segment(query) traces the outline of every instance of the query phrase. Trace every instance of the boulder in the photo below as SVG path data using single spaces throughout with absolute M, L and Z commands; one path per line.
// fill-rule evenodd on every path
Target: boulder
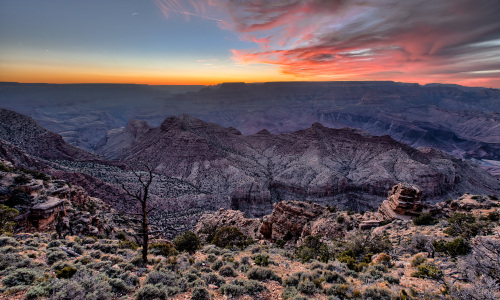
M 304 228 L 308 222 L 315 220 L 328 211 L 323 206 L 316 204 L 297 201 L 282 201 L 274 204 L 274 208 L 271 214 L 272 215 L 264 216 L 260 231 L 264 238 L 273 240 L 286 239 L 294 237 L 299 238 L 302 234 Z
M 201 237 L 206 240 L 206 239 L 210 232 L 206 231 L 211 231 L 215 232 L 219 228 L 227 226 L 233 226 L 238 228 L 246 235 L 253 238 L 258 238 L 259 234 L 258 230 L 261 224 L 260 219 L 246 218 L 243 212 L 239 211 L 221 208 L 217 212 L 207 214 L 203 214 L 193 229 L 194 232 Z
M 392 188 L 392 189 L 389 193 L 388 197 L 379 207 L 378 212 L 387 220 L 397 219 L 404 220 L 409 220 L 419 215 L 423 207 L 421 199 L 422 191 L 418 186 L 406 183 L 399 183 Z

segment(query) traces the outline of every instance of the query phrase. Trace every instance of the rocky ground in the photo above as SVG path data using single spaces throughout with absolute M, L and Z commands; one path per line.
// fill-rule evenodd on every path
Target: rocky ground
M 0 170 L 2 214 L 0 245 L 0 299 L 303 299 L 498 299 L 500 287 L 500 203 L 495 195 L 466 195 L 431 206 L 421 202 L 418 187 L 401 183 L 392 189 L 387 204 L 378 212 L 356 213 L 306 202 L 290 201 L 275 203 L 272 214 L 262 219 L 247 219 L 242 212 L 223 209 L 202 216 L 192 232 L 182 234 L 172 241 L 156 238 L 149 244 L 148 264 L 143 264 L 131 221 L 125 219 L 97 199 L 88 196 L 79 188 L 32 171 L 16 169 L 4 162 Z M 48 209 L 42 221 L 34 222 L 36 207 L 49 207 L 47 203 L 60 203 L 53 199 L 62 200 L 64 210 Z M 22 213 L 17 217 L 8 213 L 13 206 Z M 61 218 L 53 217 L 55 212 L 61 212 Z M 9 217 L 13 223 L 4 223 Z

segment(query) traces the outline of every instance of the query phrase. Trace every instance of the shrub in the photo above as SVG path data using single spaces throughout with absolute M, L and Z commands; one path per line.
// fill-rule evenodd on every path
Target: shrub
M 0 239 L 0 247 L 11 246 L 18 246 L 19 244 L 14 238 L 5 236 L 1 236 Z
M 138 300 L 150 300 L 161 299 L 159 300 L 167 299 L 167 294 L 162 290 L 151 284 L 146 284 L 138 290 L 135 294 L 135 299 Z
M 323 262 L 328 262 L 331 255 L 326 244 L 322 242 L 319 236 L 308 236 L 304 241 L 302 245 L 295 250 L 295 254 L 304 264 L 312 259 L 317 259 Z
M 252 296 L 262 292 L 266 290 L 265 286 L 254 280 L 232 280 L 229 284 L 225 284 L 220 287 L 220 292 L 225 295 L 232 296 L 236 296 L 240 295 L 245 294 Z
M 438 252 L 445 253 L 453 257 L 459 256 L 460 255 L 464 255 L 468 254 L 471 250 L 472 249 L 468 242 L 462 238 L 460 237 L 459 237 L 450 242 L 447 242 L 443 240 L 439 240 L 433 241 L 433 245 L 434 249 Z
M 469 239 L 477 235 L 481 232 L 488 232 L 489 228 L 488 224 L 484 223 L 477 222 L 476 218 L 472 214 L 456 213 L 452 213 L 448 220 L 449 226 L 444 232 L 452 236 L 461 236 L 467 239 Z
M 211 264 L 211 268 L 216 271 L 218 271 L 223 265 L 224 267 L 224 262 L 220 259 L 216 260 L 215 262 Z
M 56 271 L 56 274 L 57 278 L 64 279 L 68 279 L 72 277 L 77 271 L 78 270 L 74 267 L 70 266 L 66 266 L 60 270 Z
M 207 285 L 212 284 L 216 286 L 220 286 L 221 284 L 225 283 L 225 280 L 221 277 L 214 273 L 209 273 L 204 276 L 204 280 Z
M 326 271 L 323 276 L 325 281 L 328 283 L 345 283 L 346 281 L 345 277 L 339 273 L 337 272 L 336 272 Z
M 48 291 L 46 286 L 41 285 L 37 285 L 31 287 L 27 290 L 25 295 L 25 299 L 29 300 L 33 300 L 45 298 L 49 296 L 49 291 Z
M 500 212 L 497 210 L 489 212 L 488 217 L 487 215 L 488 220 L 495 222 L 500 220 Z
M 432 216 L 430 213 L 420 213 L 417 217 L 413 219 L 413 223 L 418 226 L 428 225 L 432 225 L 436 223 L 436 221 Z
M 191 297 L 191 300 L 208 300 L 212 297 L 211 296 L 207 289 L 202 287 L 198 287 L 194 289 L 193 290 Z
M 411 262 L 411 266 L 414 267 L 416 267 L 426 262 L 427 260 L 422 254 L 418 254 L 414 256 Z
M 108 280 L 108 282 L 112 289 L 112 292 L 120 295 L 124 295 L 128 293 L 130 290 L 130 289 L 125 281 L 121 279 L 117 278 L 112 278 Z
M 291 299 L 298 295 L 298 292 L 296 288 L 292 286 L 288 286 L 283 290 L 282 294 L 282 298 L 286 300 L 289 299 Z
M 349 288 L 347 285 L 343 284 L 333 284 L 333 285 L 325 290 L 325 293 L 328 295 L 332 296 L 336 296 L 342 299 L 347 298 L 346 295 Z
M 51 286 L 51 299 L 59 300 L 76 299 L 85 299 L 86 290 L 77 282 L 73 280 L 60 280 Z
M 245 289 L 244 286 L 240 285 L 233 284 L 229 283 L 230 284 L 225 284 L 220 287 L 219 291 L 223 294 L 227 296 L 234 297 L 241 295 L 245 293 Z
M 227 265 L 222 267 L 219 269 L 219 274 L 225 277 L 236 277 L 237 275 L 235 271 L 231 266 Z
M 12 232 L 16 224 L 14 220 L 14 218 L 18 216 L 20 214 L 17 210 L 4 205 L 0 204 L 0 234 L 2 234 L 8 232 Z M 4 246 L 1 243 L 0 246 Z
M 201 242 L 200 238 L 194 233 L 192 231 L 188 231 L 179 236 L 174 240 L 175 249 L 181 252 L 186 251 L 190 253 L 193 253 L 200 248 Z
M 132 241 L 128 240 L 120 240 L 118 246 L 121 249 L 126 249 L 137 250 L 138 246 L 139 248 L 138 244 Z
M 383 288 L 367 288 L 363 291 L 362 295 L 363 299 L 378 300 L 391 300 L 392 296 L 390 290 Z
M 422 264 L 417 267 L 417 271 L 413 272 L 411 275 L 412 277 L 427 278 L 438 280 L 438 279 L 442 278 L 443 274 L 441 270 L 438 269 L 435 265 L 429 264 Z
M 53 252 L 52 252 L 47 255 L 47 262 L 50 266 L 51 265 L 58 261 L 63 260 L 67 258 L 67 256 L 65 252 L 58 250 Z
M 385 275 L 384 274 L 383 279 L 390 284 L 399 284 L 400 280 L 400 279 L 391 275 Z
M 254 263 L 259 266 L 268 266 L 269 264 L 269 255 L 259 254 L 257 254 L 253 256 Z
M 160 255 L 166 257 L 177 255 L 178 252 L 176 250 L 172 244 L 166 243 L 153 243 L 155 244 L 150 244 L 148 247 L 150 253 L 157 255 Z
M 169 272 L 164 272 L 154 271 L 150 273 L 149 273 L 146 279 L 145 284 L 151 284 L 155 285 L 160 283 L 167 287 L 173 287 L 177 285 L 177 277 L 175 273 Z
M 242 248 L 248 245 L 248 237 L 241 232 L 241 230 L 236 227 L 220 227 L 216 232 L 212 241 L 213 244 L 217 246 L 222 248 L 231 247 L 237 247 Z
M 316 285 L 312 282 L 308 280 L 300 282 L 297 288 L 299 291 L 305 294 L 311 295 L 315 293 L 316 289 Z
M 35 281 L 36 277 L 36 274 L 33 270 L 22 268 L 14 271 L 3 279 L 3 284 L 6 286 L 11 287 L 21 285 L 30 285 Z
M 272 280 L 277 281 L 281 283 L 282 281 L 281 277 L 278 276 L 275 272 L 268 268 L 262 267 L 252 268 L 247 274 L 248 279 L 263 280 Z

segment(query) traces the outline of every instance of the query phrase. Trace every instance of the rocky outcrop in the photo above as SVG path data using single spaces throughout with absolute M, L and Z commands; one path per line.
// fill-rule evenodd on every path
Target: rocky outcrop
M 296 201 L 282 201 L 284 202 L 275 203 L 271 215 L 265 216 L 259 231 L 265 239 L 275 240 L 286 239 L 284 240 L 296 239 L 302 236 L 303 230 L 307 223 L 316 219 L 326 212 L 326 208 L 320 205 L 311 203 Z
M 423 207 L 421 199 L 422 192 L 418 186 L 406 183 L 399 183 L 392 188 L 387 199 L 379 206 L 378 212 L 386 219 L 391 220 L 393 219 L 408 220 L 416 216 L 421 212 Z
M 203 214 L 194 228 L 194 232 L 206 240 L 207 236 L 214 233 L 218 228 L 229 226 L 233 226 L 238 228 L 246 235 L 253 238 L 260 238 L 259 229 L 261 222 L 259 219 L 252 219 L 246 218 L 243 212 L 222 208 L 215 212 L 207 214 Z
M 487 195 L 475 195 L 467 193 L 458 198 L 454 200 L 439 202 L 429 207 L 429 208 L 426 210 L 436 218 L 445 218 L 449 217 L 451 213 L 455 212 L 466 213 L 472 213 L 481 215 L 485 215 L 490 212 L 497 210 L 500 206 L 500 202 L 497 196 L 493 195 L 485 196 Z

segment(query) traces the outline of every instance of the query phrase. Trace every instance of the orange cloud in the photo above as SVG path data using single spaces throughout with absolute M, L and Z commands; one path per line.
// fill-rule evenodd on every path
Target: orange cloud
M 413 1 L 381 0 L 314 0 L 306 1 L 292 0 L 256 1 L 229 1 L 224 3 L 232 17 L 232 28 L 245 36 L 250 36 L 257 45 L 257 49 L 232 50 L 233 58 L 238 62 L 247 64 L 258 63 L 277 65 L 283 73 L 307 79 L 380 80 L 410 81 L 423 83 L 430 82 L 447 82 L 500 87 L 498 80 L 500 73 L 500 7 L 497 0 L 475 1 L 471 0 Z M 266 38 L 260 39 L 259 34 Z

